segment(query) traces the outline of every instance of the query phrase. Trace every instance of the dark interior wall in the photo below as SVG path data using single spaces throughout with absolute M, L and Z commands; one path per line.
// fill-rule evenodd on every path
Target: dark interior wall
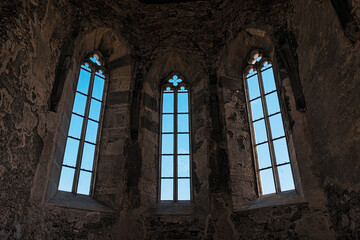
M 245 2 L 219 1 L 201 1 L 154 5 L 130 1 L 119 2 L 111 1 L 39 1 L 30 0 L 19 3 L 6 1 L 0 3 L 0 155 L 0 238 L 7 239 L 272 239 L 360 239 L 359 198 L 359 164 L 358 110 L 359 44 L 356 33 L 346 32 L 334 4 L 329 1 L 249 1 Z M 112 68 L 105 111 L 94 198 L 114 211 L 90 211 L 64 207 L 47 203 L 48 186 L 53 174 L 53 164 L 63 121 L 68 121 L 65 104 L 70 104 L 80 62 L 86 53 L 93 50 L 102 50 Z M 284 200 L 271 206 L 245 210 L 241 208 L 256 201 L 257 197 L 242 76 L 246 56 L 255 48 L 263 48 L 273 58 L 278 77 L 296 157 L 301 187 L 301 201 L 293 202 Z M 191 85 L 192 97 L 193 204 L 184 209 L 164 209 L 157 205 L 158 153 L 160 90 L 160 81 L 173 72 L 181 73 Z M 358 17 L 358 7 L 354 1 L 349 4 L 354 25 Z
M 298 51 L 299 61 L 299 70 L 303 85 L 304 94 L 308 103 L 305 114 L 308 122 L 310 136 L 309 141 L 312 147 L 311 159 L 313 163 L 311 167 L 312 171 L 316 176 L 327 197 L 327 204 L 333 225 L 339 238 L 359 238 L 359 220 L 358 216 L 359 196 L 359 176 L 357 172 L 359 168 L 359 145 L 358 133 L 359 111 L 356 107 L 360 99 L 357 93 L 359 89 L 359 68 L 355 67 L 358 63 L 359 39 L 349 39 L 348 33 L 342 29 L 337 14 L 340 9 L 335 9 L 328 3 L 316 2 L 297 5 L 293 20 L 294 30 L 297 36 L 299 45 Z M 310 27 L 305 27 L 303 14 L 309 16 L 306 21 Z M 354 32 L 350 35 L 355 36 L 358 32 Z M 353 3 L 352 10 L 357 9 Z

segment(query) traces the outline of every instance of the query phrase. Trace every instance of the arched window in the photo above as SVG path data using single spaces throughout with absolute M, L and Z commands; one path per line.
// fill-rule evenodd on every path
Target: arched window
M 252 139 L 253 149 L 259 189 L 259 194 L 262 195 L 282 192 L 295 189 L 291 165 L 288 151 L 287 138 L 284 129 L 283 118 L 279 101 L 279 97 L 277 87 L 275 82 L 273 70 L 271 61 L 256 50 L 250 57 L 244 76 L 247 102 Z
M 190 161 L 191 157 L 190 144 L 190 128 L 189 123 L 190 119 L 189 110 L 189 89 L 178 76 L 174 75 L 162 86 L 161 122 L 160 167 L 160 201 L 171 201 L 175 202 L 180 201 L 187 201 L 191 200 Z
M 84 61 L 81 67 L 79 76 L 73 105 L 71 118 L 62 165 L 60 178 L 58 186 L 58 190 L 81 194 L 90 195 L 93 180 L 94 166 L 98 143 L 98 134 L 100 127 L 104 94 L 105 78 L 102 58 L 97 54 L 93 54 L 92 56 Z

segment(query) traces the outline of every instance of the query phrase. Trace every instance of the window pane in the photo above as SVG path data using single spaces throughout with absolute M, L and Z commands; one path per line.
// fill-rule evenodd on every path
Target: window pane
M 82 127 L 83 123 L 83 117 L 78 116 L 74 114 L 72 114 L 71 120 L 70 124 L 69 133 L 68 135 L 76 138 L 80 138 L 81 134 Z
M 271 130 L 273 140 L 275 138 L 277 138 L 283 136 L 285 136 L 283 124 L 282 120 L 281 113 L 274 115 L 269 118 Z
M 253 121 L 263 117 L 263 111 L 261 99 L 260 98 L 256 100 L 250 102 L 251 106 L 252 118 Z
M 173 113 L 174 111 L 174 93 L 164 93 L 163 96 L 163 113 Z
M 284 191 L 296 189 L 295 188 L 290 164 L 285 164 L 287 165 L 279 166 L 278 169 L 279 179 L 280 183 L 281 191 Z
M 249 98 L 250 100 L 260 96 L 260 93 L 258 81 L 257 74 L 247 79 L 248 90 L 249 94 Z
M 188 114 L 178 114 L 178 132 L 189 132 L 189 123 Z
M 280 139 L 279 139 L 273 142 L 275 152 L 276 162 L 277 164 L 281 164 L 284 163 L 289 162 L 289 156 L 287 146 L 286 139 L 285 137 Z
M 93 143 L 96 143 L 97 133 L 98 127 L 98 123 L 91 120 L 88 120 L 88 124 L 87 127 L 85 140 Z
M 268 194 L 275 193 L 275 188 L 273 174 L 271 167 L 270 169 L 268 169 L 260 171 L 261 182 L 262 186 L 262 191 L 263 195 Z
M 258 121 L 253 123 L 254 126 L 255 136 L 256 143 L 260 143 L 266 141 L 267 141 L 267 135 L 266 131 L 265 124 L 264 120 L 260 120 Z
M 87 95 L 88 93 L 89 84 L 91 75 L 91 73 L 83 69 L 81 69 L 80 72 L 77 88 L 77 91 L 81 92 Z
M 76 93 L 73 108 L 73 112 L 83 116 L 84 115 L 86 103 L 87 97 L 79 93 Z
M 256 147 L 258 159 L 259 165 L 259 169 L 260 169 L 272 166 L 271 165 L 271 161 L 269 149 L 268 143 L 264 143 L 264 144 L 259 145 Z
M 178 113 L 187 113 L 188 111 L 188 93 L 178 93 Z
M 79 194 L 83 194 L 88 195 L 90 194 L 90 190 L 91 178 L 92 173 L 90 172 L 82 171 L 80 170 L 79 180 L 78 185 L 77 193 Z
M 70 192 L 72 191 L 72 187 L 74 176 L 74 171 L 76 171 L 72 168 L 70 168 L 63 166 L 61 172 L 60 180 L 59 183 L 58 190 Z
M 178 179 L 178 200 L 190 200 L 190 179 Z
M 161 200 L 173 200 L 173 179 L 161 179 Z
M 174 142 L 174 135 L 172 134 L 162 134 L 162 154 L 173 154 Z
M 76 140 L 68 137 L 67 140 L 64 157 L 63 164 L 75 167 L 77 158 L 78 151 L 79 145 L 79 140 Z
M 265 94 L 272 91 L 276 90 L 276 86 L 275 84 L 273 72 L 272 68 L 269 69 L 264 71 L 263 70 L 262 75 L 264 88 Z
M 92 99 L 91 102 L 89 116 L 89 118 L 94 119 L 94 120 L 99 121 L 100 112 L 101 108 L 101 102 L 94 99 Z
M 93 163 L 95 150 L 95 145 L 87 143 L 84 143 L 83 155 L 82 156 L 81 168 L 84 169 L 91 171 L 92 171 L 93 167 Z
M 189 155 L 178 155 L 178 177 L 190 177 L 190 166 Z
M 173 160 L 173 156 L 162 156 L 161 167 L 161 177 L 173 177 L 174 164 Z
M 178 134 L 178 140 L 177 138 L 178 142 L 178 149 L 177 147 L 178 154 L 188 154 L 189 152 L 189 134 Z
M 102 100 L 103 91 L 104 85 L 104 81 L 105 83 L 104 79 L 101 78 L 95 75 L 94 84 L 93 88 L 92 97 L 98 99 L 98 100 Z
M 173 132 L 174 130 L 174 118 L 173 114 L 163 114 L 162 123 L 162 132 Z
M 278 98 L 277 92 L 275 92 L 268 95 L 266 95 L 266 101 L 268 113 L 270 115 L 275 113 L 280 112 L 280 108 Z

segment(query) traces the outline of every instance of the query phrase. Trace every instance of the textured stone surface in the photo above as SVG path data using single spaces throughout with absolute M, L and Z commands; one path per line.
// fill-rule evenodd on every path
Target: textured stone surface
M 110 0 L 96 1 L 34 0 L 12 1 L 0 1 L 0 239 L 360 239 L 359 199 L 360 193 L 360 136 L 360 96 L 359 39 L 360 5 L 356 0 L 336 1 L 311 0 L 301 1 L 259 0 L 163 1 Z M 256 47 L 266 51 L 273 60 L 278 77 L 287 133 L 292 142 L 292 153 L 296 158 L 297 188 L 302 201 L 289 203 L 286 198 L 274 206 L 247 208 L 255 205 L 258 197 L 242 75 L 248 54 Z M 99 149 L 94 199 L 111 208 L 112 212 L 89 211 L 59 206 L 47 203 L 56 191 L 62 151 L 67 131 L 78 71 L 82 58 L 96 49 L 104 55 L 109 71 L 108 91 Z M 172 73 L 180 74 L 191 88 L 192 164 L 193 203 L 190 214 L 169 208 L 164 213 L 157 204 L 159 165 L 159 124 L 160 84 Z M 158 209 L 156 215 L 148 210 L 154 207 Z

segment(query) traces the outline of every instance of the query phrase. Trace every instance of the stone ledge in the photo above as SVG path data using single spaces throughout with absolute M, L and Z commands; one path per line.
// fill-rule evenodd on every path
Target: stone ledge
M 260 197 L 253 202 L 249 204 L 244 206 L 235 212 L 240 212 L 254 209 L 258 209 L 262 208 L 279 206 L 283 205 L 287 205 L 298 204 L 307 203 L 303 197 L 299 195 L 296 191 L 292 190 L 291 191 L 287 191 L 276 194 L 271 194 L 263 196 Z
M 94 199 L 89 196 L 85 195 L 76 195 L 72 193 L 68 192 L 61 191 L 57 191 L 57 192 L 46 204 L 59 206 L 60 207 L 78 209 L 90 211 L 105 212 L 115 212 L 112 209 L 100 203 Z

